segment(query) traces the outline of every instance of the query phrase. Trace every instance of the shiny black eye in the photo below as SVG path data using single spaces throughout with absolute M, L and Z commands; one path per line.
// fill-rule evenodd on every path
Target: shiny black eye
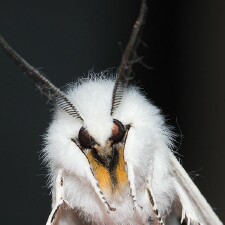
M 125 129 L 123 124 L 119 121 L 115 119 L 113 121 L 112 134 L 111 139 L 114 143 L 118 143 L 118 142 L 122 141 L 122 140 L 124 137 L 125 133 Z
M 80 143 L 82 147 L 87 148 L 91 148 L 95 143 L 94 139 L 90 136 L 87 130 L 83 127 L 82 127 L 79 132 L 78 137 Z

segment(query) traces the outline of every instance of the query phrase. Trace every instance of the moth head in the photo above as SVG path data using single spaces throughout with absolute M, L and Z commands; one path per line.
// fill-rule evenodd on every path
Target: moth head
M 113 155 L 118 148 L 124 148 L 130 124 L 123 118 L 115 115 L 111 115 L 112 96 L 114 85 L 114 81 L 110 79 L 97 78 L 95 79 L 90 79 L 76 85 L 76 83 L 67 93 L 67 97 L 74 105 L 76 102 L 76 108 L 82 118 L 82 120 L 78 118 L 74 118 L 69 115 L 64 110 L 59 107 L 56 108 L 54 118 L 48 132 L 47 139 L 47 143 L 51 145 L 47 150 L 50 158 L 56 159 L 56 164 L 61 164 L 69 170 L 74 172 L 78 170 L 81 171 L 83 166 L 79 165 L 81 161 L 77 160 L 77 157 L 81 157 L 81 155 L 87 156 L 92 153 L 96 159 L 106 166 L 109 166 L 111 160 Z M 86 161 L 88 160 L 83 158 L 82 162 Z M 52 149 L 57 150 L 59 151 L 52 151 Z M 71 146 L 68 150 L 67 146 Z
M 142 168 L 148 163 L 145 152 L 148 152 L 156 146 L 153 145 L 159 144 L 158 139 L 164 140 L 163 130 L 159 127 L 163 125 L 162 119 L 157 108 L 150 104 L 148 100 L 143 96 L 137 88 L 131 86 L 124 91 L 123 96 L 120 103 L 111 116 L 112 96 L 115 80 L 111 79 L 98 78 L 86 79 L 81 83 L 72 85 L 67 92 L 67 97 L 76 108 L 83 120 L 71 116 L 59 107 L 56 108 L 52 122 L 49 127 L 46 137 L 46 147 L 44 150 L 47 163 L 56 169 L 59 167 L 64 169 L 75 176 L 86 178 L 85 172 L 85 168 L 97 168 L 92 163 L 98 162 L 108 169 L 111 164 L 113 154 L 119 152 L 124 159 L 131 159 L 137 168 Z M 124 158 L 125 152 L 127 158 Z M 115 162 L 117 155 L 114 159 Z

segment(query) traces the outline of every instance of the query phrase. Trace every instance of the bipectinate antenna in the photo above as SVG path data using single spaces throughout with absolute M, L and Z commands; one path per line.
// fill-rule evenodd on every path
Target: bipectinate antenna
M 73 105 L 62 91 L 54 85 L 36 69 L 33 67 L 18 54 L 5 40 L 0 34 L 0 45 L 4 50 L 10 57 L 35 84 L 38 88 L 44 95 L 46 95 L 49 100 L 56 101 L 59 106 L 60 107 L 70 115 L 76 118 L 82 119 L 74 105 Z
M 135 52 L 136 48 L 138 47 L 139 39 L 145 20 L 145 16 L 147 11 L 147 7 L 146 0 L 142 0 L 139 15 L 133 27 L 132 33 L 131 34 L 130 39 L 123 54 L 121 62 L 117 72 L 117 74 L 114 86 L 112 98 L 111 115 L 113 114 L 113 113 L 119 105 L 121 101 L 124 91 L 125 91 L 129 81 L 131 79 L 132 65 L 135 60 L 136 53 Z

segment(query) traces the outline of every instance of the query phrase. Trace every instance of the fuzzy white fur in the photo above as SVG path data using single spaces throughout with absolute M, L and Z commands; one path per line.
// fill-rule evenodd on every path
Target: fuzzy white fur
M 64 176 L 65 196 L 66 199 L 83 221 L 90 222 L 94 224 L 121 225 L 147 224 L 148 218 L 154 215 L 146 191 L 148 179 L 151 183 L 151 188 L 160 214 L 164 218 L 169 214 L 176 195 L 175 186 L 171 178 L 173 175 L 171 171 L 169 157 L 172 140 L 172 134 L 165 125 L 164 120 L 160 113 L 160 110 L 148 101 L 140 92 L 137 88 L 131 87 L 125 92 L 121 103 L 114 113 L 113 118 L 110 114 L 112 95 L 114 80 L 95 77 L 81 81 L 77 84 L 71 86 L 67 92 L 67 96 L 77 109 L 84 120 L 84 122 L 72 117 L 58 107 L 56 110 L 52 122 L 49 127 L 46 137 L 46 146 L 44 149 L 44 156 L 50 170 L 51 186 L 54 187 L 57 173 L 60 169 L 64 170 L 65 178 Z M 121 194 L 111 199 L 109 196 L 105 196 L 111 206 L 115 207 L 117 211 L 108 213 L 106 208 L 95 192 L 88 177 L 90 177 L 90 166 L 85 156 L 70 138 L 77 138 L 80 127 L 85 126 L 90 134 L 99 143 L 103 146 L 111 135 L 111 131 L 114 117 L 125 125 L 129 124 L 131 125 L 126 142 L 124 156 L 126 161 L 132 164 L 134 171 L 134 183 L 136 188 L 137 198 L 137 203 L 143 208 L 138 210 L 133 210 L 133 203 L 129 191 L 129 187 Z M 60 224 L 72 225 L 73 224 L 65 221 Z

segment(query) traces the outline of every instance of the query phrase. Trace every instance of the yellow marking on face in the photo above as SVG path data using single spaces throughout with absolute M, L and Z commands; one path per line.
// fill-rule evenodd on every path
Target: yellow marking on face
M 123 155 L 124 151 L 123 147 L 121 147 L 117 150 L 118 152 L 118 161 L 116 166 L 115 164 L 115 169 L 111 172 L 114 174 L 110 174 L 106 167 L 104 166 L 94 158 L 92 153 L 91 151 L 86 154 L 93 172 L 101 190 L 106 194 L 112 195 L 113 194 L 117 194 L 121 191 L 126 187 L 128 183 L 128 179 L 127 174 L 125 167 L 124 157 Z M 113 175 L 115 179 L 115 185 L 112 180 L 112 179 Z
M 92 154 L 91 152 L 92 151 L 88 152 L 86 156 L 87 156 L 88 159 L 94 174 L 96 179 L 98 182 L 99 186 L 101 190 L 107 190 L 111 188 L 112 186 L 111 178 L 110 177 L 109 173 L 106 168 L 95 159 Z
M 126 169 L 125 168 L 124 154 L 124 150 L 123 147 L 121 147 L 118 149 L 119 155 L 119 160 L 118 164 L 116 168 L 116 175 L 118 186 L 118 191 L 121 191 L 126 185 L 127 187 L 128 182 L 128 178 Z

